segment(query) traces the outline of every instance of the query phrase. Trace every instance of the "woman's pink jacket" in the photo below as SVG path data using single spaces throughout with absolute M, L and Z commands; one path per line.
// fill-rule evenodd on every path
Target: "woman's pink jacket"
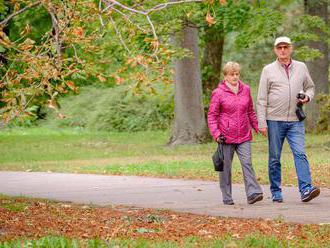
M 208 125 L 211 133 L 215 141 L 222 133 L 226 139 L 225 143 L 232 144 L 238 144 L 252 140 L 252 135 L 251 126 L 257 132 L 259 132 L 257 118 L 253 108 L 253 102 L 250 91 L 250 87 L 239 80 L 239 87 L 237 95 L 222 81 L 212 93 L 212 95 L 208 115 Z

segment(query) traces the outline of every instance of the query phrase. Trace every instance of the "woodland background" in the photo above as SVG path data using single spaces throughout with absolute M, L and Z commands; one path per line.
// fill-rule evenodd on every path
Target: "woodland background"
M 242 80 L 250 85 L 255 98 L 262 67 L 275 59 L 272 48 L 274 38 L 283 35 L 291 37 L 295 45 L 294 58 L 306 62 L 316 85 L 316 98 L 307 108 L 307 131 L 329 132 L 329 109 L 329 5 L 327 0 L 315 1 L 287 1 L 227 0 L 150 1 L 80 0 L 52 1 L 0 0 L 0 69 L 1 115 L 6 126 L 27 126 L 44 125 L 54 127 L 70 127 L 94 130 L 122 131 L 161 130 L 172 129 L 168 144 L 202 143 L 209 139 L 205 116 L 211 92 L 221 79 L 221 65 L 230 60 L 239 62 L 242 66 Z

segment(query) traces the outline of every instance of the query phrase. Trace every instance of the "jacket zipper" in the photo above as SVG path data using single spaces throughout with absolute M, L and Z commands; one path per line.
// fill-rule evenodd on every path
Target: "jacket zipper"
M 290 77 L 290 69 L 289 72 L 287 75 L 289 87 L 289 103 L 287 117 L 287 121 L 289 121 L 290 108 L 291 104 L 291 92 Z

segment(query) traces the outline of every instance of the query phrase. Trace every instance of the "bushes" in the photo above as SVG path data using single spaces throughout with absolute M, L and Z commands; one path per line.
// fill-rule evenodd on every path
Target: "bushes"
M 319 94 L 321 95 L 317 96 L 316 100 L 320 107 L 320 115 L 317 125 L 316 131 L 319 133 L 325 132 L 329 132 L 330 130 L 330 95 L 328 94 Z
M 169 128 L 173 119 L 174 106 L 173 97 L 173 86 L 162 85 L 157 87 L 158 94 L 149 94 L 145 92 L 139 95 L 134 95 L 124 87 L 108 88 L 85 87 L 81 89 L 80 95 L 63 98 L 60 102 L 61 108 L 61 113 L 65 115 L 65 119 L 57 119 L 54 114 L 48 116 L 47 120 L 42 125 L 61 127 L 80 127 L 93 130 L 120 131 L 164 130 Z

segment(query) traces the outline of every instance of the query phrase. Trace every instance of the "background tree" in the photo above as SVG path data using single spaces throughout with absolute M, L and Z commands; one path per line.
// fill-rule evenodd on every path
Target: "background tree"
M 304 0 L 304 4 L 305 14 L 312 16 L 317 24 L 311 27 L 310 32 L 316 35 L 317 39 L 313 41 L 310 41 L 308 45 L 312 48 L 318 50 L 322 54 L 321 57 L 315 59 L 306 63 L 308 67 L 315 84 L 315 96 L 323 94 L 329 94 L 329 36 L 330 34 L 328 18 L 328 5 L 329 1 L 327 0 L 311 1 L 313 0 Z M 307 127 L 310 131 L 315 128 L 320 116 L 320 107 L 315 99 L 306 106 L 308 112 L 307 117 Z M 327 121 L 329 127 L 330 118 L 328 117 Z
M 247 1 L 219 1 L 219 3 L 214 3 L 213 5 L 205 6 L 203 12 L 208 11 L 205 14 L 207 23 L 204 23 L 199 20 L 193 20 L 200 25 L 201 35 L 200 35 L 202 43 L 202 75 L 203 91 L 206 96 L 209 97 L 211 92 L 218 84 L 221 78 L 222 62 L 226 36 L 232 32 L 238 32 L 242 31 L 242 27 L 249 17 L 249 13 L 252 9 L 252 5 L 247 3 Z
M 198 33 L 198 29 L 187 22 L 183 28 L 183 32 L 176 34 L 177 44 L 182 48 L 187 49 L 192 52 L 192 56 L 174 62 L 175 73 L 174 71 L 175 95 L 174 122 L 172 130 L 172 134 L 168 144 L 172 145 L 198 143 L 204 142 L 208 135 L 208 131 L 205 119 L 202 96 L 203 92 L 202 91 L 201 74 L 199 60 Z
M 290 35 L 290 25 L 282 25 L 283 13 L 298 16 L 301 12 L 285 10 L 292 5 L 292 1 L 247 1 L 239 0 L 217 1 L 187 0 L 167 1 L 161 0 L 143 1 L 117 0 L 79 1 L 44 0 L 36 1 L 17 0 L 9 3 L 11 12 L 2 13 L 0 24 L 1 28 L 0 50 L 4 51 L 7 62 L 0 69 L 3 108 L 1 115 L 7 120 L 21 118 L 36 118 L 40 106 L 46 106 L 57 111 L 58 107 L 57 98 L 78 91 L 78 86 L 90 84 L 107 86 L 124 85 L 134 94 L 146 95 L 155 93 L 158 89 L 161 95 L 161 87 L 156 87 L 157 83 L 168 83 L 175 80 L 175 118 L 170 143 L 175 144 L 201 142 L 207 135 L 205 116 L 199 109 L 207 110 L 209 94 L 219 81 L 223 56 L 228 60 L 238 60 L 242 65 L 243 80 L 248 79 L 255 82 L 264 63 L 269 62 L 269 50 L 276 35 L 285 33 Z M 178 41 L 175 47 L 171 42 L 170 35 L 180 30 L 182 34 L 177 36 Z M 297 48 L 297 55 L 309 51 L 302 46 Z M 299 41 L 304 41 L 304 37 L 292 36 L 299 46 Z M 203 94 L 199 85 L 205 81 Z M 191 127 L 187 128 L 187 123 L 195 122 Z M 40 28 L 38 23 L 46 24 Z M 189 93 L 194 97 L 184 96 Z

